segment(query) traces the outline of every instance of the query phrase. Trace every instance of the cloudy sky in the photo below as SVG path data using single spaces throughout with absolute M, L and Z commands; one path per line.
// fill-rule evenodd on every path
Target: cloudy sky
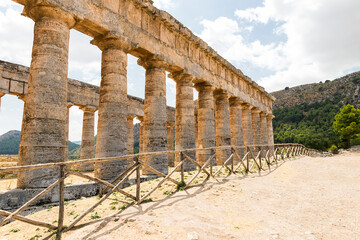
M 154 4 L 159 8 L 167 11 L 204 40 L 230 62 L 265 88 L 270 92 L 297 85 L 334 79 L 351 72 L 360 70 L 360 13 L 360 0 L 220 0 L 154 0 Z M 33 21 L 20 15 L 23 7 L 8 0 L 0 0 L 0 59 L 29 66 L 31 53 L 32 41 Z M 89 44 L 90 38 L 76 31 L 71 31 L 69 62 L 69 77 L 93 84 L 100 85 L 100 67 L 101 51 Z M 21 124 L 23 103 L 14 96 L 4 96 L 2 100 L 0 116 L 0 135 L 12 129 L 21 129 Z M 128 94 L 140 97 L 144 97 L 144 70 L 136 64 L 136 58 L 129 56 L 128 69 Z M 81 140 L 82 112 L 74 106 L 70 113 L 70 140 Z M 167 80 L 167 104 L 175 106 L 175 83 L 171 80 Z

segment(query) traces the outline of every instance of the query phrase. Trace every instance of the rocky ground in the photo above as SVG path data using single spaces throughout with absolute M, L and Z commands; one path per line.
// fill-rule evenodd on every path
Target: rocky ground
M 173 191 L 166 186 L 153 197 L 154 201 L 130 208 L 116 216 L 90 224 L 85 221 L 83 227 L 69 232 L 64 235 L 64 239 L 142 239 L 146 240 L 159 239 L 207 239 L 302 239 L 347 239 L 355 240 L 360 239 L 360 152 L 346 152 L 342 154 L 329 157 L 304 157 L 285 162 L 271 172 L 264 172 L 260 175 L 256 173 L 243 178 L 239 175 L 210 181 L 203 185 L 196 187 L 167 196 L 166 191 Z M 40 239 L 50 235 L 46 230 L 17 222 L 14 222 L 0 229 L 0 239 L 29 239 L 36 236 Z M 95 202 L 96 198 L 74 201 L 66 204 L 67 218 L 73 218 L 88 206 L 88 202 Z M 96 210 L 98 215 L 105 215 L 106 211 L 111 211 L 115 213 L 122 208 L 111 199 Z M 34 218 L 51 219 L 56 217 L 56 207 L 33 214 Z M 150 184 L 146 183 L 150 187 L 156 184 L 156 179 Z M 88 218 L 96 215 L 94 211 Z M 112 210 L 108 210 L 112 206 L 117 206 Z

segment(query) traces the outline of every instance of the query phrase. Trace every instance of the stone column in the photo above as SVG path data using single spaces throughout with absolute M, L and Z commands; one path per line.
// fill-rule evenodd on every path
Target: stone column
M 167 123 L 167 141 L 168 151 L 173 151 L 175 150 L 174 137 L 175 139 L 174 128 L 174 124 L 172 123 Z M 174 167 L 175 158 L 175 154 L 171 153 L 169 154 L 168 155 L 168 166 L 173 167 Z
M 138 117 L 140 116 L 137 117 L 140 122 L 140 126 L 139 141 L 139 153 L 143 153 L 143 138 L 144 122 L 144 118 L 142 117 Z
M 92 44 L 97 45 L 102 51 L 102 62 L 100 92 L 100 96 L 98 112 L 99 117 L 98 122 L 98 128 L 96 148 L 96 158 L 116 157 L 127 154 L 127 52 L 130 48 L 128 41 L 119 36 L 108 35 L 93 39 Z M 115 161 L 95 163 L 95 177 L 107 180 L 112 180 L 118 176 L 127 169 L 128 160 L 124 159 Z
M 230 119 L 231 139 L 231 145 L 236 146 L 243 146 L 244 144 L 243 131 L 242 114 L 241 107 L 242 101 L 235 97 L 233 97 L 229 99 L 230 109 Z M 244 157 L 244 150 L 243 148 L 241 149 L 236 149 L 236 150 L 240 157 Z M 239 159 L 234 162 L 239 162 Z
M 130 154 L 128 155 L 134 154 L 134 128 L 133 119 L 136 117 L 134 116 L 127 116 L 127 154 Z
M 1 98 L 6 94 L 4 93 L 0 93 L 0 113 L 1 111 Z
M 266 117 L 267 122 L 268 140 L 268 144 L 270 145 L 274 145 L 273 127 L 273 123 L 272 120 L 274 117 L 274 115 L 270 114 Z M 272 149 L 274 149 L 273 147 Z
M 82 137 L 80 153 L 80 159 L 89 159 L 94 158 L 95 147 L 94 134 L 94 125 L 95 113 L 97 109 L 94 107 L 81 107 L 83 108 L 79 108 L 84 112 L 83 115 L 83 120 Z M 77 165 L 77 170 L 82 171 L 93 171 L 94 169 L 94 165 L 93 163 L 90 163 L 86 164 L 82 164 L 78 166 Z
M 230 146 L 231 144 L 230 118 L 229 105 L 229 98 L 228 94 L 221 90 L 214 91 L 215 103 L 215 114 L 216 136 L 216 147 L 225 146 Z M 231 154 L 231 148 L 227 149 L 216 149 L 216 156 L 217 164 L 222 165 L 228 158 Z
M 167 129 L 166 124 L 167 120 L 166 105 L 166 73 L 165 71 L 166 63 L 158 59 L 150 57 L 152 58 L 139 59 L 138 64 L 142 66 L 146 69 L 145 78 L 145 90 L 144 113 L 143 147 L 144 152 L 152 152 L 167 151 Z M 144 158 L 144 160 L 148 165 L 165 174 L 168 174 L 168 157 L 166 153 L 165 155 L 158 155 Z M 155 174 L 147 169 L 143 168 L 141 172 L 145 175 L 153 175 Z
M 242 117 L 243 135 L 244 145 L 246 146 L 253 145 L 254 143 L 252 125 L 252 118 L 251 109 L 252 107 L 248 104 L 242 104 L 241 109 L 242 113 Z
M 67 105 L 67 113 L 65 129 L 65 133 L 66 141 L 65 139 L 66 145 L 65 153 L 64 157 L 65 161 L 68 161 L 68 156 L 69 140 L 69 119 L 70 109 L 73 105 L 73 104 L 68 102 Z
M 175 150 L 192 149 L 196 147 L 195 142 L 195 128 L 194 109 L 193 88 L 193 84 L 192 82 L 194 78 L 190 75 L 182 72 L 172 73 L 171 77 L 176 81 L 176 101 L 175 124 Z M 196 166 L 192 163 L 188 161 L 184 161 L 184 171 L 191 171 L 196 169 Z M 191 158 L 195 159 L 195 152 L 187 152 L 186 154 Z M 175 160 L 175 166 L 180 162 L 180 154 L 177 154 Z
M 28 1 L 23 12 L 35 21 L 32 55 L 28 85 L 28 91 L 24 108 L 21 136 L 19 154 L 19 166 L 26 165 L 46 163 L 62 162 L 66 160 L 65 156 L 67 147 L 66 139 L 67 105 L 67 85 L 68 63 L 68 56 L 70 29 L 74 26 L 75 22 L 73 17 L 57 8 L 44 5 L 37 5 L 32 1 Z M 58 179 L 59 173 L 58 168 L 46 168 L 36 170 L 22 171 L 18 173 L 17 188 L 45 188 Z
M 261 139 L 261 130 L 260 119 L 260 110 L 254 108 L 251 110 L 252 120 L 252 127 L 254 139 L 254 145 L 260 145 L 262 144 Z M 256 149 L 260 149 L 258 148 L 253 148 Z
M 195 87 L 199 93 L 198 98 L 198 148 L 202 148 L 215 147 L 215 130 L 214 107 L 214 103 L 213 88 L 210 84 L 204 83 L 199 83 L 195 85 Z M 205 163 L 211 155 L 212 151 L 207 150 L 205 151 L 198 151 L 196 154 L 197 160 L 201 165 Z
M 260 113 L 260 124 L 261 140 L 261 144 L 266 145 L 268 145 L 268 135 L 267 124 L 267 120 L 266 116 L 268 116 L 264 113 Z

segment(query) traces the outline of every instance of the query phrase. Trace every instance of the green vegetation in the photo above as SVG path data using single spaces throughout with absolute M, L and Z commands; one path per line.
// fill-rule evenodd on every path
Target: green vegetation
M 276 143 L 299 143 L 311 148 L 323 151 L 328 150 L 332 145 L 339 146 L 344 146 L 345 137 L 340 138 L 341 134 L 338 131 L 334 132 L 333 125 L 335 117 L 339 112 L 343 104 L 339 100 L 339 96 L 336 96 L 333 100 L 327 99 L 321 102 L 317 102 L 309 104 L 305 103 L 290 108 L 288 107 L 274 109 L 274 114 L 276 117 L 274 120 L 274 139 Z M 351 139 L 355 139 L 351 143 L 357 143 L 356 134 L 360 133 L 355 131 L 356 127 L 354 125 L 350 132 L 354 132 Z M 358 121 L 360 121 L 360 117 L 357 117 Z M 348 145 L 350 146 L 350 139 Z
M 334 154 L 338 154 L 339 152 L 338 147 L 336 145 L 332 145 L 329 149 L 330 152 Z
M 350 147 L 350 142 L 351 140 L 356 138 L 357 134 L 359 134 L 360 132 L 360 109 L 356 109 L 351 105 L 349 104 L 343 107 L 342 106 L 340 113 L 335 116 L 335 121 L 333 124 L 334 131 L 340 135 L 340 139 L 345 142 L 345 147 Z

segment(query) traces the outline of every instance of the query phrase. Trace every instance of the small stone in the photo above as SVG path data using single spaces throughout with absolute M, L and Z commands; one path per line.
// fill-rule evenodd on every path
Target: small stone
M 114 218 L 115 223 L 116 222 L 120 219 L 117 215 L 115 218 Z
M 164 239 L 169 239 L 171 237 L 169 235 L 165 233 L 166 234 L 163 234 Z
M 195 232 L 191 232 L 187 234 L 187 239 L 190 240 L 198 240 L 199 238 L 198 234 Z
M 312 235 L 312 232 L 310 231 L 306 231 L 305 234 L 308 235 Z

